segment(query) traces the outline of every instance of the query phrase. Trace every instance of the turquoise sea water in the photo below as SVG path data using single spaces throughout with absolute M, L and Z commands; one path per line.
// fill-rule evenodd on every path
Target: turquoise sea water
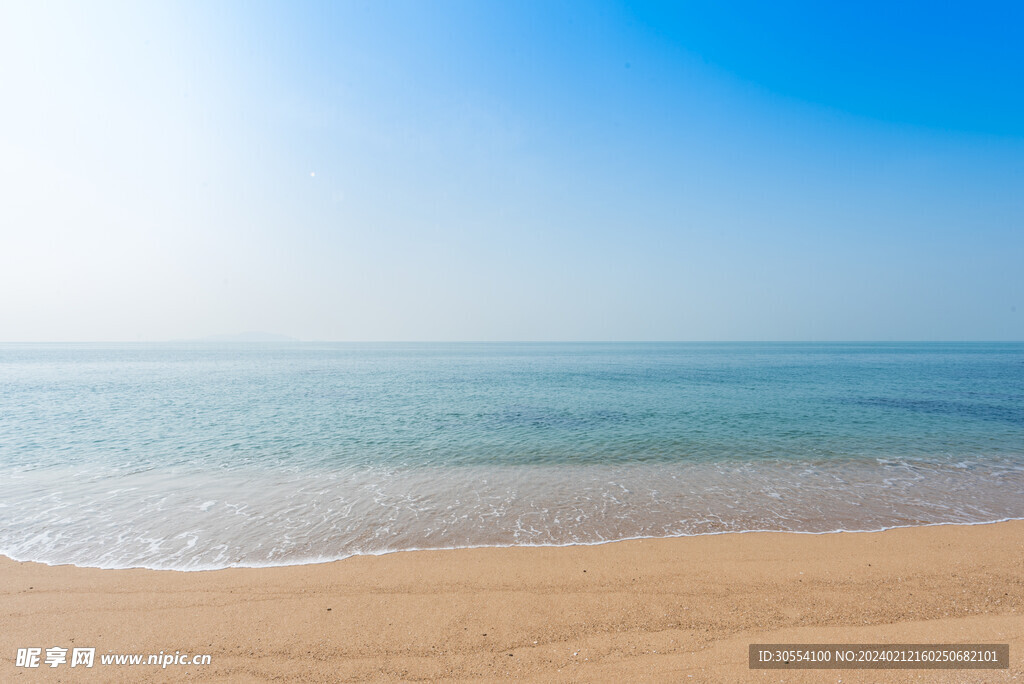
M 765 529 L 816 532 L 952 522 L 973 523 L 1024 517 L 1024 344 L 294 344 L 0 345 L 0 553 L 19 559 L 104 567 L 205 568 L 301 563 L 412 548 L 590 543 L 642 536 L 665 536 Z

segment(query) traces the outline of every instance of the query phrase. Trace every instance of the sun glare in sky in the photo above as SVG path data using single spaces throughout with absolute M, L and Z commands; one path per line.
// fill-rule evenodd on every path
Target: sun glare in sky
M 1024 44 L 1016 34 L 1024 18 L 1021 4 L 468 2 L 392 3 L 8 2 L 0 12 L 0 341 L 167 340 L 255 329 L 310 340 L 1001 340 L 1024 339 Z

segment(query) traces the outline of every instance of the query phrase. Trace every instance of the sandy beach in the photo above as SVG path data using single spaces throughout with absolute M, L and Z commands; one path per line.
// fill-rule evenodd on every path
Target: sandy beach
M 729 681 L 1024 681 L 1024 520 L 987 525 L 908 528 L 875 533 L 804 534 L 756 533 L 620 542 L 597 546 L 416 551 L 303 566 L 194 572 L 91 569 L 0 560 L 2 681 L 328 681 L 332 680 Z M 1010 643 L 1010 670 L 842 670 L 773 671 L 747 669 L 750 643 Z M 95 667 L 16 667 L 18 648 L 53 648 L 96 647 Z M 100 653 L 161 653 L 210 654 L 210 665 L 101 666 Z

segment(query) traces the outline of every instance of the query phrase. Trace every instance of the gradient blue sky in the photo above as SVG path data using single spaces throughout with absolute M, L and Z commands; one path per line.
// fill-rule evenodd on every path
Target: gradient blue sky
M 1024 3 L 726 3 L 476 2 L 218 3 L 5 2 L 0 18 L 0 340 L 162 340 L 257 329 L 313 340 L 1024 340 Z

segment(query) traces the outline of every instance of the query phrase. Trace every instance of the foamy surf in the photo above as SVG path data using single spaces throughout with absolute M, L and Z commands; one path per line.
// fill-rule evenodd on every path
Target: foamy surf
M 366 345 L 206 348 L 129 345 L 114 347 L 0 347 L 8 390 L 0 398 L 0 482 L 0 552 L 14 559 L 97 567 L 190 570 L 299 564 L 416 549 L 597 544 L 626 539 L 760 531 L 817 533 L 940 524 L 977 524 L 1024 517 L 1024 346 L 1008 345 Z

